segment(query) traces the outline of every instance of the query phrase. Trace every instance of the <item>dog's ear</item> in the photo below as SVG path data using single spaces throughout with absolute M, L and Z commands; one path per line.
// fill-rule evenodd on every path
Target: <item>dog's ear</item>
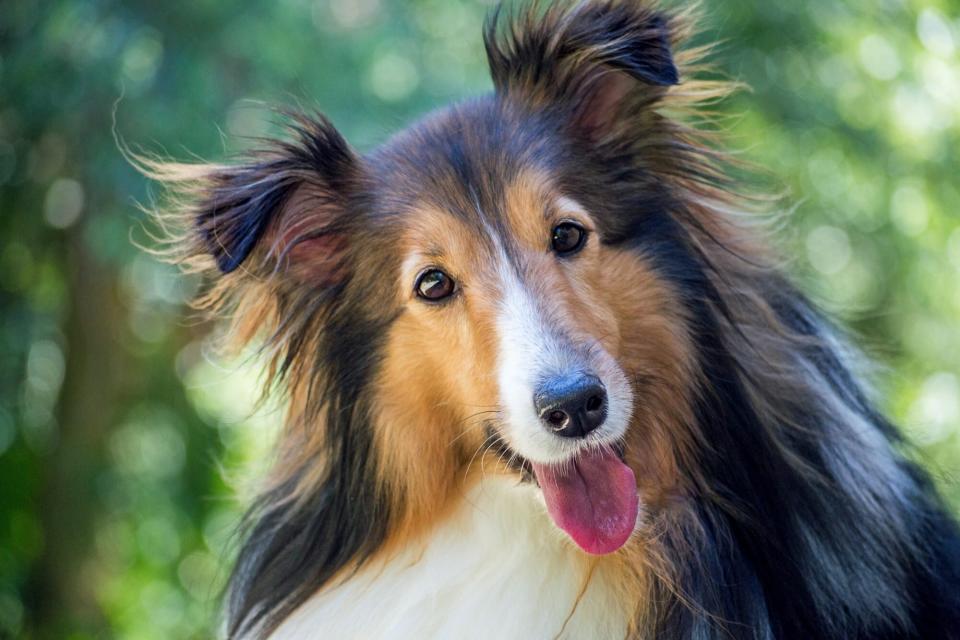
M 637 0 L 585 0 L 574 3 L 563 0 L 542 12 L 537 1 L 524 12 L 506 17 L 499 7 L 487 20 L 484 38 L 492 78 L 498 95 L 523 102 L 533 110 L 565 109 L 572 125 L 591 137 L 600 138 L 612 129 L 620 112 L 630 101 L 630 96 L 656 97 L 665 87 L 679 83 L 679 74 L 671 51 L 669 19 Z
M 238 273 L 261 277 L 275 273 L 318 284 L 331 284 L 341 279 L 344 271 L 343 258 L 348 245 L 346 228 L 348 224 L 347 201 L 359 170 L 359 161 L 343 138 L 327 120 L 321 117 L 294 116 L 291 142 L 274 142 L 269 149 L 249 154 L 245 161 L 235 165 L 187 165 L 147 162 L 146 173 L 173 187 L 181 202 L 177 210 L 178 226 L 186 230 L 180 247 L 169 246 L 179 260 L 202 268 L 209 264 L 222 274 Z

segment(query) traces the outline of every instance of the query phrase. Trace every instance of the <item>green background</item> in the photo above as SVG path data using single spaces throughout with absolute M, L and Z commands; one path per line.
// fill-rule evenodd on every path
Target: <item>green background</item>
M 217 596 L 229 558 L 228 545 L 249 465 L 262 468 L 278 409 L 252 407 L 258 370 L 216 357 L 205 325 L 182 307 L 196 284 L 139 252 L 130 240 L 149 243 L 136 202 L 149 203 L 155 193 L 122 158 L 111 134 L 113 112 L 122 139 L 141 149 L 185 159 L 219 159 L 253 144 L 251 138 L 278 130 L 269 104 L 324 110 L 355 145 L 365 150 L 434 105 L 489 90 L 479 33 L 486 5 L 458 0 L 282 0 L 250 4 L 211 1 L 8 1 L 0 9 L 0 622 L 0 638 L 193 638 L 213 634 Z M 958 179 L 960 144 L 960 7 L 942 0 L 787 1 L 706 2 L 703 39 L 724 39 L 713 58 L 722 73 L 752 86 L 720 107 L 732 147 L 771 173 L 788 212 L 778 241 L 803 287 L 855 332 L 876 362 L 878 400 L 903 425 L 954 506 L 960 506 L 960 190 Z

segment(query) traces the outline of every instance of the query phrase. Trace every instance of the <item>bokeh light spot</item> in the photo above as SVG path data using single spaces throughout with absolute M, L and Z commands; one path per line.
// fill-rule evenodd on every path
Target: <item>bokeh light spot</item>
M 940 441 L 949 436 L 960 420 L 960 382 L 955 374 L 948 372 L 937 372 L 928 377 L 922 384 L 917 398 L 910 407 L 908 419 L 917 440 L 923 444 L 929 445 Z
M 917 19 L 917 34 L 924 47 L 930 52 L 943 57 L 952 56 L 955 50 L 955 42 L 951 28 L 949 24 L 940 12 L 932 8 L 924 8 Z
M 24 607 L 20 600 L 13 595 L 9 593 L 0 592 L 0 635 L 7 633 L 11 635 L 3 637 L 18 637 L 23 621 Z
M 44 201 L 44 218 L 50 226 L 59 229 L 65 229 L 77 222 L 83 209 L 85 196 L 84 190 L 81 184 L 74 179 L 62 178 L 53 182 L 48 189 Z
M 151 85 L 162 60 L 163 52 L 163 46 L 160 34 L 155 29 L 145 28 L 135 34 L 122 53 L 121 68 L 123 79 L 127 81 L 127 87 L 135 92 L 139 91 Z
M 376 16 L 380 8 L 380 4 L 379 0 L 331 0 L 330 5 L 331 14 L 340 26 L 348 28 L 355 28 L 369 24 Z
M 831 275 L 838 273 L 850 262 L 852 251 L 847 233 L 842 229 L 832 226 L 825 225 L 814 228 L 806 237 L 806 247 L 808 259 L 812 266 L 818 271 L 824 274 Z
M 186 556 L 178 565 L 177 573 L 181 583 L 188 592 L 196 599 L 205 602 L 213 600 L 216 596 L 219 586 L 216 582 L 218 575 L 218 565 L 216 559 L 211 553 L 204 551 L 194 551 Z
M 378 98 L 387 102 L 394 102 L 404 99 L 415 90 L 419 83 L 419 73 L 413 62 L 406 57 L 394 52 L 389 52 L 376 59 L 370 69 L 369 76 L 369 81 L 371 89 Z
M 185 444 L 174 422 L 175 416 L 166 410 L 157 408 L 139 408 L 130 421 L 116 430 L 111 437 L 110 448 L 116 469 L 133 477 L 161 479 L 176 475 L 182 469 L 185 459 Z
M 859 48 L 859 55 L 861 63 L 867 73 L 879 80 L 891 80 L 897 76 L 901 69 L 901 62 L 896 50 L 888 40 L 877 34 L 871 34 L 861 40 Z
M 912 183 L 906 183 L 898 186 L 894 192 L 891 199 L 890 210 L 892 222 L 900 232 L 909 237 L 916 237 L 923 233 L 927 228 L 929 216 L 928 204 L 925 195 L 918 186 Z
M 166 565 L 177 558 L 180 552 L 180 538 L 167 513 L 162 516 L 153 516 L 140 523 L 136 534 L 139 548 L 144 557 L 160 566 Z

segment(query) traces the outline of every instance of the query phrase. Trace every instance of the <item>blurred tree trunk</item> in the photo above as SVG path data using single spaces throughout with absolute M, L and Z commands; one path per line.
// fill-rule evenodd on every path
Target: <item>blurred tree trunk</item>
M 40 517 L 44 534 L 44 550 L 32 578 L 31 598 L 36 618 L 33 623 L 39 638 L 62 638 L 68 632 L 86 631 L 95 633 L 106 628 L 94 595 L 95 550 L 94 545 L 95 526 L 103 505 L 97 490 L 97 476 L 105 467 L 110 430 L 120 416 L 124 370 L 129 371 L 128 358 L 120 343 L 124 330 L 124 311 L 118 298 L 113 271 L 90 254 L 79 228 L 75 228 L 67 244 L 65 270 L 69 282 L 70 302 L 64 328 L 66 342 L 66 370 L 58 408 L 59 438 L 55 449 L 44 462 Z

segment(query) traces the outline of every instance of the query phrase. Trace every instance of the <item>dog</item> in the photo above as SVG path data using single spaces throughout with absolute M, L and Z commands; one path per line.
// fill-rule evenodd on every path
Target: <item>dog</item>
M 789 282 L 730 173 L 716 133 L 694 128 L 698 107 L 727 93 L 725 84 L 693 77 L 703 50 L 685 49 L 691 20 L 639 0 L 584 0 L 493 11 L 483 32 L 494 92 L 432 113 L 366 155 L 357 154 L 324 116 L 290 114 L 290 136 L 231 165 L 183 164 L 139 158 L 144 172 L 167 185 L 172 198 L 157 215 L 169 233 L 162 251 L 210 283 L 198 304 L 231 320 L 230 334 L 239 344 L 260 341 L 271 381 L 289 405 L 271 474 L 245 519 L 243 539 L 228 588 L 225 634 L 232 638 L 509 638 L 826 639 L 960 638 L 960 536 L 955 522 L 897 430 L 878 410 L 864 382 L 862 361 L 847 339 Z

